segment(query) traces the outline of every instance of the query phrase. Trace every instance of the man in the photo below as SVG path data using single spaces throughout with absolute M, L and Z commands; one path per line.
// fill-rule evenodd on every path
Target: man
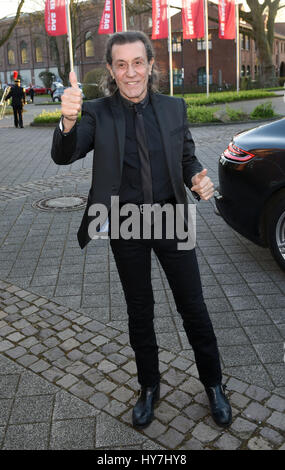
M 188 205 L 184 183 L 201 199 L 208 200 L 213 194 L 213 185 L 194 153 L 194 144 L 187 123 L 186 106 L 184 100 L 166 96 L 153 91 L 156 74 L 152 44 L 142 32 L 129 31 L 112 35 L 108 40 L 106 56 L 108 73 L 107 82 L 109 96 L 83 104 L 81 123 L 76 122 L 82 103 L 81 93 L 78 87 L 76 75 L 72 72 L 70 76 L 71 88 L 66 89 L 62 98 L 62 119 L 54 134 L 52 150 L 52 157 L 56 164 L 69 164 L 85 156 L 90 150 L 94 149 L 92 181 L 87 207 L 77 236 L 82 249 L 90 240 L 90 227 L 94 219 L 92 205 L 101 203 L 110 210 L 112 196 L 119 196 L 122 208 L 127 203 L 132 203 L 141 210 L 148 204 L 157 203 L 162 206 L 167 203 Z M 154 405 L 159 400 L 160 379 L 157 344 L 153 324 L 153 310 L 154 304 L 151 280 L 151 250 L 154 250 L 165 272 L 174 296 L 177 308 L 183 319 L 185 331 L 194 351 L 200 379 L 205 387 L 210 403 L 213 418 L 219 426 L 228 426 L 231 422 L 231 409 L 224 392 L 219 356 L 215 336 L 203 297 L 199 272 L 194 249 L 177 250 L 177 239 L 167 239 L 165 225 L 162 239 L 149 238 L 111 238 L 110 242 L 125 295 L 129 320 L 130 344 L 134 350 L 141 392 L 133 411 L 133 426 L 141 430 L 149 425 L 154 415 Z
M 34 89 L 32 84 L 30 84 L 30 88 L 29 93 L 31 100 L 32 103 L 34 103 L 34 93 L 35 95 Z
M 5 99 L 6 100 L 7 100 L 12 97 L 12 105 L 14 116 L 14 124 L 17 129 L 18 127 L 23 128 L 23 117 L 22 119 L 23 105 L 25 104 L 25 100 L 26 100 L 24 88 L 20 86 L 20 79 L 16 78 L 18 79 L 15 79 L 15 85 L 11 87 L 10 91 Z

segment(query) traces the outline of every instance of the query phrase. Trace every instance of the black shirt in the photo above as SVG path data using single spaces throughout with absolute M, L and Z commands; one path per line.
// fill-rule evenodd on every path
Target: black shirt
M 148 94 L 137 106 L 143 114 L 146 136 L 148 147 L 152 175 L 153 201 L 156 202 L 174 197 L 163 147 L 160 131 L 151 102 Z M 137 147 L 137 143 L 135 129 L 135 112 L 133 107 L 134 103 L 124 98 L 120 95 L 124 110 L 126 122 L 125 151 L 123 164 L 121 184 L 119 192 L 120 203 L 144 203 L 140 169 L 140 162 Z

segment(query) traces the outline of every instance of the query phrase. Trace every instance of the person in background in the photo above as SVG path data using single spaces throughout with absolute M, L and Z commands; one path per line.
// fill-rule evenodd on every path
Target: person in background
M 32 103 L 34 103 L 34 96 L 35 92 L 34 91 L 33 86 L 34 85 L 30 84 L 30 89 L 29 93 L 31 100 Z
M 16 128 L 23 128 L 23 117 L 22 115 L 23 111 L 23 107 L 26 101 L 26 96 L 25 91 L 23 87 L 21 87 L 21 83 L 19 78 L 16 78 L 14 83 L 16 84 L 12 86 L 10 91 L 6 97 L 5 100 L 12 98 L 12 105 L 14 116 L 14 124 Z

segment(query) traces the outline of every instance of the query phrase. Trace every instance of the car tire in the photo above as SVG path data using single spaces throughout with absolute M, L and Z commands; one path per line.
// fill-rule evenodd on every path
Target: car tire
M 266 210 L 266 229 L 268 244 L 271 252 L 274 258 L 283 271 L 285 271 L 285 190 L 281 190 L 270 202 Z
M 52 100 L 55 102 L 60 102 L 60 99 L 57 97 L 56 97 Z

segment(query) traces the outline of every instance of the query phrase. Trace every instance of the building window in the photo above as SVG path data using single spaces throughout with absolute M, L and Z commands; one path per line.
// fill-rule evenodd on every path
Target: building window
M 246 74 L 248 76 L 252 75 L 251 74 L 251 70 L 249 65 L 247 65 Z
M 206 48 L 206 40 L 204 39 L 197 39 L 197 50 L 205 50 Z M 208 44 L 209 50 L 212 49 L 212 37 L 211 32 L 208 36 Z
M 15 55 L 14 51 L 11 46 L 12 45 L 8 44 L 7 48 L 8 54 L 7 52 L 8 58 L 8 64 L 13 65 L 11 64 L 15 64 Z
M 241 77 L 244 77 L 245 75 L 245 65 L 242 65 L 241 70 Z
M 175 52 L 181 52 L 182 50 L 182 39 L 181 35 L 173 35 L 172 40 L 172 51 Z
M 25 41 L 21 41 L 20 45 L 20 49 L 21 63 L 24 64 L 28 63 L 28 58 L 27 47 L 27 43 L 26 45 Z
M 129 24 L 132 28 L 134 25 L 134 16 L 130 16 L 129 19 Z
M 247 35 L 245 35 L 245 48 L 246 50 L 250 50 L 250 37 Z
M 173 71 L 173 85 L 176 86 L 182 86 L 183 82 L 183 78 L 182 69 L 178 69 L 174 68 Z
M 94 48 L 92 35 L 90 31 L 85 34 L 85 56 L 88 57 L 93 57 L 94 55 Z
M 205 86 L 207 82 L 206 72 L 206 68 L 204 67 L 200 67 L 202 68 L 199 68 L 197 73 L 198 81 L 198 86 Z M 212 73 L 212 69 L 210 69 L 209 72 L 209 84 L 212 84 L 213 82 Z
M 152 17 L 149 17 L 148 20 L 148 27 L 151 28 L 153 23 L 152 22 Z
M 244 33 L 240 34 L 240 41 L 241 49 L 245 49 L 246 47 L 246 42 L 245 37 L 246 37 Z
M 35 42 L 35 60 L 38 64 L 38 62 L 43 62 L 43 55 L 41 41 L 38 39 L 36 39 Z

